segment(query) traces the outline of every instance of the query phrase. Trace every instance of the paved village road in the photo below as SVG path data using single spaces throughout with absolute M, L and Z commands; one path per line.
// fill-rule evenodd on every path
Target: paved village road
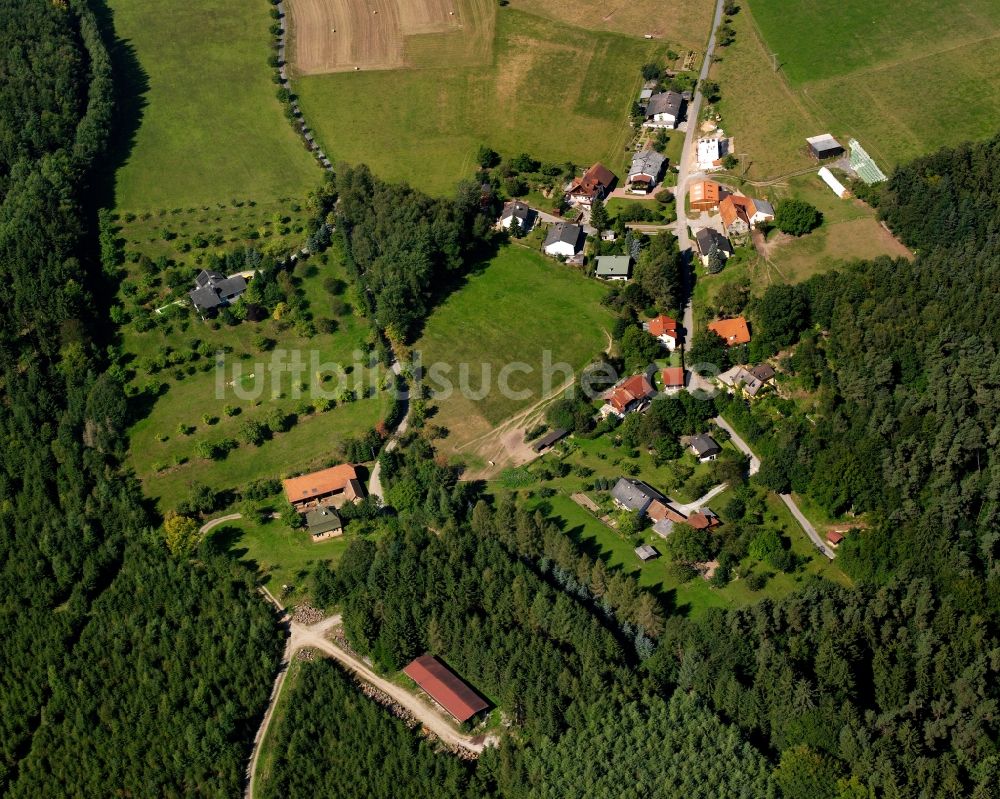
M 834 552 L 821 538 L 815 528 L 803 514 L 790 494 L 780 494 L 781 499 L 820 552 L 832 561 L 834 557 Z M 746 443 L 722 417 L 718 416 L 713 421 L 721 428 L 728 432 L 734 445 L 750 458 L 750 466 L 749 471 L 750 475 L 756 474 L 760 468 L 760 460 L 752 451 Z
M 687 185 L 690 180 L 701 176 L 701 173 L 689 174 L 693 151 L 698 135 L 698 121 L 703 98 L 701 90 L 701 82 L 707 79 L 714 55 L 716 44 L 716 32 L 722 17 L 724 0 L 717 0 L 711 31 L 696 90 L 687 112 L 687 126 L 678 175 L 677 184 L 674 192 L 677 218 L 674 228 L 680 250 L 686 255 L 690 263 L 694 265 L 695 259 L 688 231 L 688 220 L 685 207 L 687 194 Z M 688 285 L 687 299 L 682 318 L 685 345 L 689 344 L 694 326 L 692 299 L 692 287 Z M 699 389 L 708 390 L 712 388 L 711 384 L 700 375 L 692 371 L 689 385 L 692 390 Z M 694 364 L 686 364 L 689 368 Z

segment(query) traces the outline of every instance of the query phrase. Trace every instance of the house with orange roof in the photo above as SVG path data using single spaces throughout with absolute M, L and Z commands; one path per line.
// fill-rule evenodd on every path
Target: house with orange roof
M 283 480 L 283 487 L 287 499 L 296 510 L 304 513 L 324 505 L 339 507 L 347 502 L 355 502 L 364 498 L 364 489 L 359 481 L 355 467 L 351 464 L 341 464 L 323 470 Z
M 673 393 L 683 388 L 685 384 L 685 373 L 683 367 L 666 367 L 660 371 L 664 392 Z
M 671 317 L 661 314 L 643 325 L 643 326 L 649 333 L 660 341 L 668 350 L 673 351 L 676 347 L 679 341 L 680 337 L 678 322 Z
M 774 220 L 774 209 L 767 201 L 736 194 L 725 197 L 719 204 L 719 209 L 726 233 L 730 236 L 739 237 L 747 234 L 749 230 L 756 227 L 763 222 Z
M 626 414 L 642 409 L 647 404 L 650 397 L 655 394 L 655 390 L 645 374 L 639 374 L 628 378 L 612 390 L 608 398 L 607 405 L 602 410 L 602 414 L 614 413 L 623 419 Z
M 689 189 L 689 199 L 692 210 L 701 211 L 709 211 L 718 208 L 721 199 L 725 197 L 727 193 L 722 185 L 715 181 L 709 180 L 702 180 L 692 183 Z
M 742 315 L 734 318 L 718 320 L 709 324 L 707 328 L 723 338 L 728 346 L 734 346 L 749 343 L 751 338 L 746 319 Z

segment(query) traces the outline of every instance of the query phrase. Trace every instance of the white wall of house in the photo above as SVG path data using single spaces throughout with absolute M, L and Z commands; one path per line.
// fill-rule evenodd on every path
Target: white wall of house
M 669 351 L 673 351 L 676 347 L 676 339 L 673 337 L 666 334 L 660 335 L 658 339 Z
M 544 252 L 551 256 L 558 256 L 571 257 L 575 255 L 576 251 L 572 245 L 561 241 L 560 241 L 544 246 Z

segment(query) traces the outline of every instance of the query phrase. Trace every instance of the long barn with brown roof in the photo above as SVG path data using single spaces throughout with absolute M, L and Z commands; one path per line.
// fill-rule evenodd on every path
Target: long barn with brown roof
M 490 705 L 434 655 L 424 654 L 414 660 L 402 670 L 408 676 L 440 706 L 461 723 L 470 719 L 488 708 Z

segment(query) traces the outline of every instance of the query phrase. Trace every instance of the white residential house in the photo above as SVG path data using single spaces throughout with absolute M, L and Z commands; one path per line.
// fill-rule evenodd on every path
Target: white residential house
M 595 276 L 603 280 L 620 281 L 624 281 L 628 280 L 631 274 L 632 260 L 629 256 L 625 255 L 606 256 L 597 256 L 596 263 Z
M 582 251 L 585 235 L 581 226 L 572 223 L 558 222 L 550 227 L 543 245 L 543 250 L 548 256 L 572 258 Z
M 509 230 L 514 219 L 518 219 L 518 224 L 522 232 L 526 232 L 530 231 L 534 224 L 536 215 L 533 209 L 523 202 L 517 201 L 511 201 L 504 204 L 502 213 L 498 222 L 498 227 L 505 230 Z
M 728 140 L 724 138 L 712 137 L 700 138 L 697 143 L 697 168 L 705 171 L 719 168 L 722 160 L 728 152 Z
M 650 127 L 675 129 L 682 119 L 685 102 L 681 94 L 673 91 L 667 91 L 653 95 L 649 100 L 645 110 L 645 126 Z

